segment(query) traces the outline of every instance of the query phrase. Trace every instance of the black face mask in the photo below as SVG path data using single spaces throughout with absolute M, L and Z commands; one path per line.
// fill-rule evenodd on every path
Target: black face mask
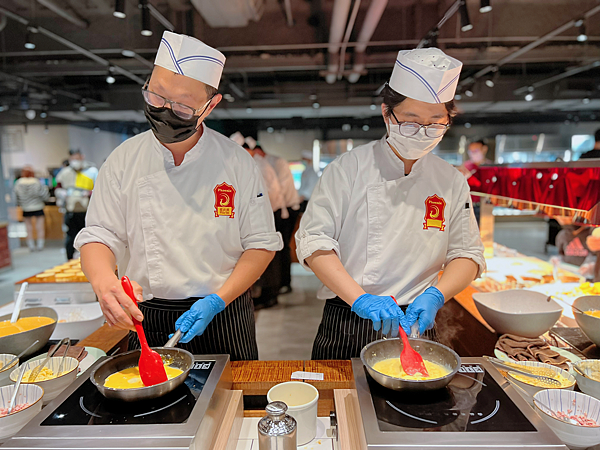
M 197 124 L 199 116 L 195 116 L 189 120 L 182 119 L 175 115 L 170 108 L 156 108 L 151 106 L 146 103 L 144 111 L 145 115 L 151 126 L 153 133 L 160 142 L 166 144 L 182 142 L 186 140 L 195 134 L 199 127 Z

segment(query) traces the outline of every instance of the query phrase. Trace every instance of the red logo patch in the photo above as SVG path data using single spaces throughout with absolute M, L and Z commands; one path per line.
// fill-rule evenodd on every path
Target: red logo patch
M 214 188 L 215 198 L 215 217 L 225 216 L 230 218 L 234 218 L 234 202 L 236 190 L 233 186 L 231 186 L 224 182 L 218 185 Z
M 445 227 L 445 221 L 444 212 L 446 204 L 445 200 L 437 195 L 429 196 L 425 201 L 426 211 L 424 220 L 425 220 L 423 229 L 426 230 L 430 228 L 437 228 L 441 231 L 444 231 Z

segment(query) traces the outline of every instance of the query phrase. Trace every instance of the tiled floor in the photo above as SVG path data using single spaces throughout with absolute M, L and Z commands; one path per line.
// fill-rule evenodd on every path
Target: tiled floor
M 330 425 L 329 418 L 319 417 L 317 424 L 317 431 L 315 439 L 305 445 L 298 447 L 298 450 L 334 450 L 333 438 L 328 436 L 327 431 Z M 259 418 L 244 418 L 241 431 L 240 432 L 240 437 L 236 450 L 258 450 L 258 431 L 257 427 Z

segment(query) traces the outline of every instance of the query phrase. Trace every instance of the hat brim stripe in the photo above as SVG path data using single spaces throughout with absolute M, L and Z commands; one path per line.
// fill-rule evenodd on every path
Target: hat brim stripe
M 183 71 L 179 65 L 172 48 L 168 41 L 164 38 L 161 39 L 161 44 L 164 43 L 167 48 L 169 52 L 174 65 L 176 69 L 179 74 L 183 75 Z
M 438 91 L 438 96 L 444 92 L 447 89 L 459 78 L 460 74 L 460 73 L 452 79 L 448 84 Z
M 204 60 L 209 62 L 213 62 L 223 67 L 224 67 L 224 63 L 217 58 L 215 58 L 207 56 L 198 55 L 196 56 L 190 56 L 182 58 L 177 61 L 180 64 L 193 60 Z
M 412 74 L 419 79 L 422 83 L 429 91 L 433 97 L 436 102 L 437 103 L 441 103 L 441 102 L 434 89 L 427 82 L 422 76 L 412 69 L 404 65 L 398 60 L 396 60 L 396 64 L 397 64 L 403 69 L 407 71 Z

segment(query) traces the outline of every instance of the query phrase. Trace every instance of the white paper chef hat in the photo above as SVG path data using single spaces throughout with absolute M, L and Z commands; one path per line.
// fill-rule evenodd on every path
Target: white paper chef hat
M 301 154 L 304 159 L 312 160 L 313 158 L 313 151 L 303 150 Z
M 226 58 L 221 52 L 190 36 L 164 31 L 154 64 L 162 67 L 174 72 L 200 81 L 217 89 L 220 81 Z
M 447 55 L 439 49 L 434 48 L 399 51 L 390 80 L 389 85 L 393 90 L 407 97 L 429 103 L 444 103 L 453 100 L 463 64 L 458 60 Z
M 244 141 L 248 146 L 252 151 L 257 145 L 257 141 L 253 138 L 249 136 L 247 137 L 246 137 Z
M 244 137 L 240 131 L 237 131 L 231 135 L 230 138 L 232 140 L 236 143 L 241 146 L 243 145 L 245 140 Z

